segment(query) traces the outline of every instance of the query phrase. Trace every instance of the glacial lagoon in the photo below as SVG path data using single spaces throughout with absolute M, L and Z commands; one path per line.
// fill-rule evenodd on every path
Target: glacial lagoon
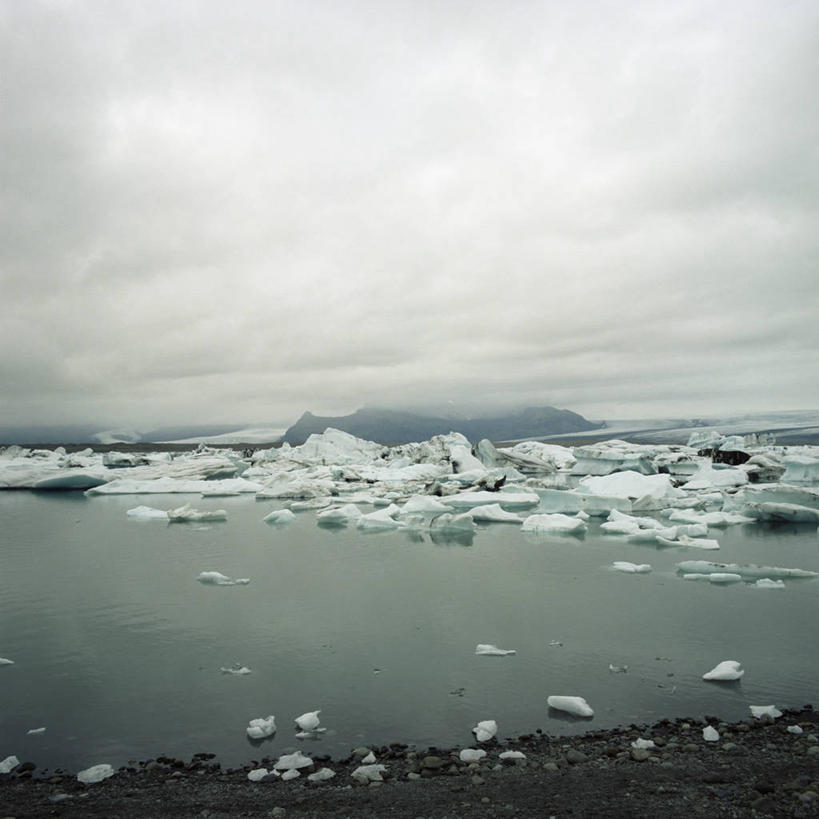
M 314 511 L 300 511 L 288 526 L 268 525 L 262 518 L 285 504 L 251 495 L 202 499 L 199 495 L 87 496 L 80 492 L 20 492 L 0 492 L 0 655 L 15 662 L 0 668 L 0 759 L 11 753 L 49 768 L 76 770 L 102 762 L 118 765 L 163 754 L 181 758 L 206 750 L 227 766 L 300 748 L 306 753 L 343 756 L 356 746 L 402 741 L 421 747 L 474 745 L 471 729 L 479 720 L 496 719 L 500 738 L 540 730 L 555 736 L 676 716 L 746 718 L 751 704 L 817 705 L 819 580 L 786 579 L 784 589 L 762 589 L 747 581 L 725 585 L 683 580 L 675 564 L 692 558 L 819 570 L 817 525 L 756 523 L 709 530 L 722 547 L 716 552 L 635 542 L 600 532 L 602 518 L 592 518 L 584 536 L 533 534 L 509 524 L 478 524 L 474 535 L 320 527 Z M 227 511 L 226 522 L 178 524 L 129 518 L 125 512 L 141 503 L 167 509 L 185 504 Z M 577 719 L 547 708 L 549 695 L 582 695 L 596 711 L 592 720 Z M 297 740 L 293 717 L 319 708 L 326 731 L 318 740 Z M 701 675 L 725 659 L 739 660 L 747 673 L 736 683 L 704 682 Z M 251 745 L 244 732 L 250 719 L 275 714 L 279 731 L 260 745 Z M 247 586 L 205 586 L 195 579 L 203 570 L 251 580 Z M 652 565 L 647 575 L 612 571 L 613 560 Z M 517 651 L 506 657 L 475 656 L 479 642 Z M 236 664 L 252 669 L 246 676 L 224 673 Z

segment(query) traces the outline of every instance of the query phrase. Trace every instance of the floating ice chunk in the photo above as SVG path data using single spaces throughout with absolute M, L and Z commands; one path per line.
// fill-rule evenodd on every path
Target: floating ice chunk
M 362 517 L 362 511 L 353 503 L 349 503 L 344 505 L 334 507 L 320 511 L 317 515 L 317 520 L 320 524 L 328 526 L 345 526 L 356 521 Z
M 381 774 L 387 770 L 386 766 L 382 764 L 368 764 L 359 766 L 352 772 L 351 777 L 362 783 L 383 781 Z
M 620 535 L 633 535 L 640 532 L 640 527 L 635 521 L 627 520 L 609 520 L 600 525 L 600 529 L 607 534 Z
M 287 507 L 294 512 L 325 509 L 331 505 L 333 501 L 328 497 L 317 497 L 312 499 L 300 501 L 286 501 Z
M 503 510 L 499 503 L 478 506 L 471 509 L 472 520 L 486 522 L 499 522 L 521 524 L 524 520 L 514 513 Z
M 477 762 L 487 755 L 486 751 L 482 749 L 465 748 L 460 751 L 459 756 L 460 761 L 468 763 Z
M 803 734 L 803 729 L 798 725 L 789 725 L 786 730 L 790 733 L 797 735 Z
M 749 523 L 755 522 L 753 518 L 745 515 L 727 512 L 716 511 L 708 512 L 699 512 L 689 509 L 675 509 L 669 517 L 669 521 L 693 524 L 704 524 L 710 527 L 723 527 L 731 525 Z
M 127 510 L 126 515 L 134 518 L 147 520 L 151 519 L 168 521 L 168 515 L 167 511 L 142 505 L 137 507 Z
M 442 513 L 452 513 L 452 507 L 432 496 L 428 495 L 414 495 L 408 499 L 402 508 L 402 513 L 413 514 L 421 514 L 436 515 Z
M 320 719 L 318 715 L 322 712 L 319 710 L 305 713 L 300 716 L 295 718 L 295 723 L 302 731 L 313 732 L 320 726 Z
M 234 579 L 216 571 L 203 571 L 197 576 L 197 580 L 201 583 L 207 585 L 233 586 L 234 585 L 246 585 L 250 583 L 250 578 L 238 578 Z
M 785 589 L 785 584 L 783 580 L 775 580 L 768 578 L 760 578 L 755 581 L 754 586 L 755 588 L 768 589 Z
M 492 656 L 503 656 L 516 654 L 516 650 L 507 650 L 498 648 L 495 644 L 477 644 L 475 651 L 475 655 Z
M 768 716 L 774 719 L 782 716 L 782 712 L 772 704 L 773 705 L 757 706 L 749 706 L 750 711 L 755 718 L 759 718 L 763 716 Z
M 281 779 L 284 781 L 300 777 L 300 771 L 294 768 L 292 769 L 285 770 L 285 772 L 281 774 Z
M 743 578 L 740 574 L 727 572 L 717 572 L 701 576 L 714 584 L 727 584 L 741 582 Z
M 286 755 L 282 755 L 275 764 L 274 768 L 279 771 L 286 770 L 294 770 L 304 768 L 313 765 L 313 760 L 303 754 L 299 751 Z
M 249 738 L 255 740 L 260 740 L 273 735 L 276 731 L 275 717 L 272 714 L 265 718 L 255 718 L 250 720 L 246 732 Z
M 633 471 L 623 471 L 601 476 L 588 476 L 581 479 L 577 489 L 580 494 L 600 495 L 625 499 L 635 499 L 647 497 L 669 499 L 681 497 L 685 494 L 674 486 L 669 474 L 643 474 Z
M 789 503 L 766 502 L 756 503 L 750 502 L 743 505 L 743 511 L 756 519 L 774 521 L 794 523 L 806 523 L 819 524 L 819 510 L 801 505 Z
M 476 491 L 474 492 L 465 492 L 447 496 L 447 504 L 453 507 L 462 509 L 494 503 L 498 503 L 504 508 L 523 508 L 537 506 L 540 501 L 539 495 L 529 492 L 500 492 Z
M 223 521 L 227 520 L 227 514 L 225 510 L 207 510 L 203 511 L 195 509 L 188 504 L 182 506 L 168 511 L 167 515 L 169 522 L 192 522 Z
M 114 775 L 115 771 L 110 764 L 98 764 L 82 771 L 77 774 L 77 780 L 82 783 L 87 784 L 91 784 L 98 783 Z
M 263 522 L 270 524 L 281 525 L 289 523 L 296 519 L 294 512 L 289 509 L 280 509 L 271 512 L 263 518 Z
M 224 674 L 227 674 L 241 676 L 247 675 L 252 673 L 251 669 L 238 663 L 231 667 L 220 667 L 220 671 Z
M 578 518 L 558 513 L 554 514 L 532 514 L 522 522 L 522 531 L 543 534 L 578 534 L 586 531 L 588 527 L 584 521 Z
M 679 535 L 677 539 L 678 543 L 685 546 L 707 550 L 718 550 L 720 547 L 719 542 L 715 539 L 710 539 L 703 537 L 689 537 L 685 535 Z
M 683 561 L 676 564 L 678 570 L 685 573 L 708 574 L 726 572 L 738 574 L 744 579 L 771 578 L 811 578 L 819 576 L 817 572 L 807 570 L 765 566 L 758 566 L 754 564 L 743 565 L 735 564 L 724 564 L 705 561 L 693 560 L 691 561 Z
M 21 763 L 15 755 L 11 755 L 0 761 L 0 774 L 5 774 L 9 773 Z
M 647 573 L 651 572 L 651 566 L 648 564 L 636 564 L 624 561 L 614 561 L 612 567 L 617 571 L 627 573 Z
M 361 529 L 377 530 L 382 529 L 391 529 L 400 527 L 404 524 L 393 517 L 399 512 L 399 507 L 394 504 L 390 504 L 389 506 L 374 512 L 360 516 L 357 521 L 357 527 Z
M 31 729 L 27 730 L 27 735 L 43 735 L 46 731 L 46 727 L 38 727 L 40 728 Z
M 326 767 L 324 767 L 313 773 L 308 775 L 307 779 L 312 782 L 324 782 L 336 776 L 336 772 Z
M 247 779 L 254 782 L 259 781 L 263 779 L 270 774 L 267 768 L 258 768 L 250 771 L 247 775 Z
M 13 660 L 7 658 L 1 657 L 0 658 L 0 666 L 10 665 L 15 664 Z
M 575 696 L 556 696 L 555 695 L 547 697 L 547 703 L 549 707 L 582 717 L 592 717 L 594 714 L 593 710 L 583 697 Z
M 499 754 L 499 758 L 503 760 L 513 760 L 526 759 L 526 756 L 523 752 L 515 750 L 509 750 Z
M 476 737 L 477 741 L 482 742 L 487 742 L 496 736 L 498 728 L 497 724 L 495 720 L 485 720 L 477 723 L 477 724 L 472 730 Z
M 371 751 L 361 760 L 362 764 L 367 765 L 373 764 L 376 762 L 376 758 L 373 752 Z
M 429 527 L 431 531 L 450 532 L 473 532 L 475 528 L 474 522 L 471 511 L 456 514 L 448 513 L 439 514 L 430 521 Z
M 741 667 L 741 663 L 733 660 L 727 660 L 721 662 L 710 671 L 703 675 L 702 679 L 710 681 L 732 681 L 740 679 L 744 676 L 745 671 Z
M 720 736 L 717 730 L 712 727 L 713 726 L 708 725 L 703 729 L 702 734 L 704 740 L 710 742 L 714 742 L 719 740 Z
M 683 490 L 701 490 L 716 487 L 731 487 L 740 486 L 748 483 L 748 475 L 745 470 L 736 468 L 716 468 L 709 463 L 704 462 L 688 482 L 683 485 Z
M 786 469 L 782 479 L 783 483 L 801 482 L 808 483 L 815 483 L 819 482 L 819 458 L 813 457 L 806 455 L 789 455 L 783 459 Z
M 638 738 L 631 743 L 631 747 L 637 749 L 654 749 L 656 746 L 653 740 L 649 739 Z
M 610 663 L 608 669 L 610 673 L 628 673 L 628 665 L 618 666 L 614 665 Z

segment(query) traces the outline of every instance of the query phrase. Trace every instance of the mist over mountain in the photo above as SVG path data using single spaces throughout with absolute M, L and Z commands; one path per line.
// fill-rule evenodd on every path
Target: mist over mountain
M 368 408 L 363 408 L 348 416 L 320 417 L 307 412 L 282 436 L 281 441 L 294 445 L 302 443 L 313 433 L 321 433 L 329 426 L 364 439 L 386 444 L 398 444 L 425 440 L 437 434 L 460 432 L 472 442 L 485 438 L 495 441 L 511 440 L 585 431 L 600 428 L 602 424 L 594 423 L 571 411 L 545 406 L 527 408 L 523 410 L 485 418 L 438 416 L 406 411 Z

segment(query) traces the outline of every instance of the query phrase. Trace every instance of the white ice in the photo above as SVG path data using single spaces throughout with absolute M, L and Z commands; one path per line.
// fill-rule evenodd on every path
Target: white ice
M 470 512 L 474 521 L 489 522 L 497 522 L 518 524 L 522 524 L 523 519 L 514 513 L 506 511 L 497 503 L 473 507 Z
M 252 673 L 251 669 L 238 663 L 231 667 L 220 667 L 220 671 L 224 674 L 227 674 L 239 676 L 245 676 Z
M 313 765 L 313 760 L 302 754 L 299 750 L 293 753 L 281 756 L 275 764 L 274 768 L 279 771 L 286 770 L 294 770 L 304 768 Z
M 709 725 L 703 728 L 702 735 L 704 740 L 710 742 L 715 742 L 719 740 L 720 736 L 717 730 Z
M 27 735 L 43 735 L 46 731 L 46 727 L 41 727 L 27 730 Z
M 743 579 L 772 578 L 811 578 L 819 576 L 819 572 L 794 568 L 790 568 L 763 566 L 758 566 L 754 564 L 743 565 L 735 564 L 724 564 L 698 560 L 683 561 L 676 564 L 678 570 L 684 573 L 698 574 L 731 573 L 740 575 Z
M 148 520 L 161 520 L 168 521 L 168 511 L 142 505 L 137 507 L 127 510 L 126 515 L 133 518 Z
M 313 732 L 319 727 L 320 723 L 319 713 L 321 713 L 320 709 L 312 712 L 307 712 L 295 718 L 295 723 L 302 731 Z
M 782 716 L 782 712 L 772 704 L 771 705 L 759 706 L 750 705 L 749 708 L 752 714 L 755 718 L 759 718 L 763 716 L 768 716 L 774 719 Z
M 269 775 L 270 771 L 266 768 L 258 768 L 250 771 L 247 775 L 247 779 L 251 781 L 259 781 Z
M 468 763 L 479 761 L 487 755 L 486 751 L 482 749 L 465 748 L 460 751 L 459 756 L 460 761 Z
M 578 493 L 620 498 L 642 498 L 647 496 L 655 498 L 670 499 L 684 496 L 682 492 L 675 488 L 669 475 L 665 474 L 644 475 L 633 471 L 624 471 L 602 476 L 588 476 L 581 479 L 577 489 Z
M 399 528 L 404 524 L 400 521 L 396 520 L 394 516 L 398 514 L 400 510 L 398 506 L 394 504 L 390 504 L 389 506 L 374 512 L 359 516 L 356 524 L 359 529 L 372 530 L 381 530 Z
M 593 717 L 594 711 L 583 697 L 575 696 L 552 695 L 547 698 L 547 703 L 549 707 L 582 717 Z
M 363 783 L 372 782 L 378 782 L 383 781 L 381 774 L 387 770 L 386 766 L 382 764 L 368 764 L 359 766 L 351 773 L 351 777 Z
M 651 568 L 650 564 L 636 564 L 624 561 L 615 561 L 612 565 L 613 569 L 620 572 L 633 574 L 636 573 L 647 573 L 651 572 Z
M 477 723 L 477 725 L 471 730 L 475 735 L 478 742 L 487 742 L 496 736 L 498 729 L 497 724 L 495 720 L 485 720 Z
M 194 508 L 189 504 L 167 511 L 167 515 L 169 522 L 199 522 L 222 521 L 227 520 L 227 514 L 225 510 L 198 510 Z
M 515 760 L 526 759 L 526 756 L 523 752 L 515 750 L 509 750 L 499 754 L 499 758 L 503 760 Z
M 326 767 L 323 767 L 315 772 L 308 775 L 307 779 L 312 782 L 324 782 L 336 776 L 336 772 Z
M 757 579 L 754 584 L 754 588 L 767 589 L 785 589 L 785 584 L 783 580 L 774 580 L 766 577 L 764 578 Z
M 803 729 L 798 725 L 789 725 L 786 730 L 790 733 L 797 735 L 803 734 Z
M 334 526 L 345 526 L 358 520 L 362 515 L 361 510 L 353 503 L 349 503 L 344 505 L 335 507 L 318 512 L 317 517 L 318 522 L 323 525 Z
M 201 583 L 207 585 L 231 586 L 238 585 L 246 585 L 250 583 L 250 578 L 238 578 L 234 579 L 216 571 L 203 571 L 197 576 L 197 580 Z
M 495 644 L 477 644 L 475 651 L 475 655 L 492 656 L 504 656 L 516 654 L 516 650 L 499 649 Z
M 498 503 L 504 508 L 523 508 L 537 506 L 541 500 L 537 494 L 530 492 L 506 492 L 474 491 L 472 492 L 464 492 L 448 496 L 446 502 L 450 506 L 462 509 L 494 503 Z
M 286 781 L 292 779 L 300 777 L 300 770 L 293 768 L 284 771 L 281 775 L 282 781 Z
M 255 718 L 250 720 L 246 732 L 248 737 L 255 740 L 260 740 L 272 735 L 276 732 L 275 715 L 270 715 L 265 718 Z
M 745 671 L 741 667 L 741 663 L 734 660 L 726 660 L 721 662 L 711 670 L 703 675 L 702 679 L 710 681 L 732 681 L 740 679 L 744 676 Z
M 14 661 L 10 659 L 2 657 L 0 657 L 0 666 L 9 665 L 10 665 L 14 664 Z
M 98 764 L 82 771 L 77 774 L 77 780 L 82 783 L 87 784 L 91 784 L 98 783 L 114 775 L 115 771 L 110 764 Z
M 263 518 L 263 522 L 270 524 L 281 525 L 289 523 L 296 519 L 294 512 L 288 509 L 280 509 L 271 512 Z
M 0 761 L 0 774 L 5 774 L 9 773 L 21 763 L 15 755 L 11 755 Z
M 742 510 L 748 515 L 756 519 L 781 522 L 819 524 L 819 509 L 788 503 L 763 502 L 761 503 L 746 503 Z
M 586 531 L 588 527 L 584 520 L 557 513 L 555 514 L 532 514 L 522 522 L 522 531 L 543 534 L 578 534 Z
M 631 746 L 636 749 L 652 749 L 656 747 L 654 740 L 648 739 L 638 738 L 631 743 Z

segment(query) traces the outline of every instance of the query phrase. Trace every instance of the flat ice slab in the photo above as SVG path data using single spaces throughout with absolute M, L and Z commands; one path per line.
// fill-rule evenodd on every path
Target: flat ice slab
M 558 513 L 553 514 L 532 514 L 522 522 L 522 531 L 543 534 L 579 534 L 586 531 L 588 527 L 585 521 L 577 517 L 573 517 Z
M 651 568 L 650 564 L 636 564 L 624 561 L 616 561 L 612 563 L 612 568 L 617 571 L 625 573 L 647 573 L 651 572 Z
M 98 783 L 114 775 L 115 771 L 110 764 L 98 764 L 82 771 L 77 774 L 77 780 L 82 783 L 87 784 L 91 784 Z
M 749 708 L 752 714 L 755 718 L 759 718 L 763 716 L 768 716 L 774 719 L 782 716 L 782 712 L 772 704 L 771 705 L 759 706 L 750 705 Z
M 560 696 L 554 695 L 548 697 L 547 702 L 548 706 L 552 708 L 582 717 L 593 717 L 594 711 L 583 697 L 575 696 Z
M 495 644 L 477 644 L 475 651 L 475 655 L 490 656 L 504 656 L 516 654 L 516 650 L 499 649 Z
M 250 578 L 239 578 L 233 579 L 219 572 L 213 571 L 203 571 L 197 576 L 197 580 L 201 583 L 207 585 L 231 586 L 238 585 L 246 585 L 250 583 Z

